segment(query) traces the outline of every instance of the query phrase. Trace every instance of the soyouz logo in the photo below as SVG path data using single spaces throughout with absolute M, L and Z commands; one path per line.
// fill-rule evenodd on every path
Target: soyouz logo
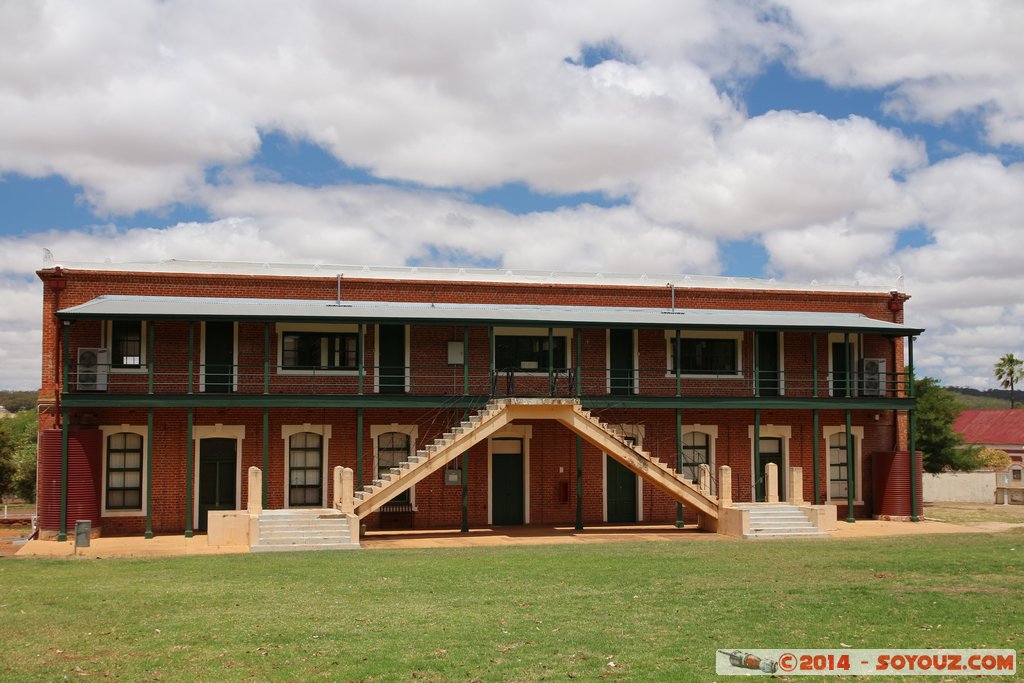
M 913 675 L 930 676 L 954 674 L 1012 676 L 1017 673 L 1016 650 L 970 649 L 840 649 L 791 650 L 781 649 L 719 649 L 716 654 L 716 674 L 721 675 L 752 676 L 769 676 L 779 673 L 796 676 L 805 675 L 865 676 L 870 675 Z

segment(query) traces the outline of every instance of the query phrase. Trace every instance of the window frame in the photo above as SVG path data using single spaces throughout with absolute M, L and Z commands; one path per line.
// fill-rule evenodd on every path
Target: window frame
M 691 424 L 682 426 L 682 438 L 684 442 L 682 448 L 684 455 L 686 447 L 685 442 L 687 435 L 694 434 L 703 434 L 706 438 L 706 449 L 707 459 L 706 463 L 709 467 L 711 476 L 711 480 L 709 483 L 709 490 L 712 495 L 717 495 L 716 449 L 716 443 L 718 436 L 718 425 Z M 699 471 L 699 463 L 693 467 Z M 697 478 L 695 476 L 692 481 L 697 482 Z
M 745 333 L 741 331 L 723 331 L 681 330 L 679 336 L 681 348 L 687 341 L 724 341 L 731 340 L 734 344 L 733 354 L 734 368 L 733 372 L 725 372 L 717 373 L 700 370 L 690 371 L 683 371 L 679 372 L 681 379 L 740 379 L 744 377 L 743 358 L 743 347 L 745 339 Z M 665 330 L 666 358 L 666 378 L 676 378 L 676 373 L 674 365 L 675 343 L 675 330 Z
M 99 427 L 102 434 L 102 470 L 101 517 L 138 517 L 145 516 L 147 504 L 146 474 L 147 460 L 147 427 L 143 425 L 108 425 Z M 140 466 L 139 471 L 140 489 L 140 504 L 138 508 L 108 507 L 109 457 L 109 446 L 111 437 L 121 433 L 131 434 L 140 437 Z
M 137 319 L 130 319 L 122 320 L 106 320 L 103 329 L 104 340 L 101 346 L 108 350 L 109 367 L 110 373 L 127 374 L 148 372 L 148 364 L 147 349 L 149 326 L 147 320 Z M 116 327 L 126 324 L 137 324 L 139 328 L 139 364 L 129 364 L 119 363 L 117 349 L 118 342 L 115 332 Z
M 321 507 L 328 507 L 329 487 L 332 481 L 329 475 L 328 459 L 329 455 L 329 444 L 332 434 L 332 425 L 317 425 L 306 423 L 302 424 L 282 425 L 281 430 L 284 451 L 283 470 L 283 507 L 288 508 L 292 507 L 290 503 L 290 465 L 291 437 L 300 433 L 312 433 L 321 437 L 321 480 L 322 484 Z M 296 507 L 307 508 L 311 506 L 303 505 Z
M 354 376 L 358 375 L 359 326 L 355 324 L 284 323 L 277 323 L 275 329 L 277 341 L 275 374 L 285 376 Z M 287 367 L 284 363 L 284 338 L 290 334 L 299 334 L 320 337 L 345 337 L 350 335 L 355 338 L 356 348 L 355 365 L 350 367 L 333 366 L 323 366 L 311 367 L 307 366 Z M 365 359 L 366 349 L 366 330 L 364 325 L 363 336 L 363 354 Z M 364 374 L 368 376 L 370 368 L 364 365 Z M 324 352 L 321 348 L 321 361 L 324 357 Z
M 379 478 L 381 470 L 380 459 L 379 455 L 380 451 L 379 447 L 380 437 L 389 433 L 397 433 L 404 434 L 408 439 L 408 457 L 415 455 L 418 441 L 418 425 L 413 425 L 392 423 L 384 425 L 371 425 L 370 432 L 373 450 L 373 479 Z M 413 512 L 417 512 L 416 497 L 416 485 L 407 489 L 408 499 L 404 501 L 393 499 L 388 503 L 410 504 Z M 387 465 L 388 469 L 395 465 Z
M 853 436 L 855 480 L 854 485 L 854 505 L 860 505 L 864 504 L 863 493 L 863 483 L 864 479 L 863 464 L 863 446 L 864 430 L 863 426 L 852 425 L 850 430 Z M 833 436 L 844 435 L 843 450 L 845 454 L 845 425 L 823 426 L 821 437 L 824 443 L 826 458 L 825 464 L 827 469 L 826 488 L 826 502 L 846 504 L 848 497 L 844 496 L 837 498 L 832 497 L 831 461 L 832 447 L 830 442 Z

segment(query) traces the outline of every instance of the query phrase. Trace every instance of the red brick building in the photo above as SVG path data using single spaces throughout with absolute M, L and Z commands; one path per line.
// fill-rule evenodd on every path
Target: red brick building
M 44 286 L 39 500 L 44 534 L 63 535 L 76 519 L 90 518 L 106 534 L 190 533 L 204 529 L 209 511 L 245 508 L 248 467 L 261 468 L 263 509 L 327 508 L 337 496 L 331 474 L 337 465 L 353 469 L 356 492 L 356 512 L 368 527 L 464 528 L 492 524 L 578 524 L 696 521 L 705 500 L 762 501 L 767 463 L 777 465 L 779 499 L 837 505 L 840 517 L 878 515 L 876 455 L 906 450 L 914 403 L 904 390 L 916 330 L 903 325 L 904 293 L 859 287 L 796 288 L 772 282 L 718 278 L 612 276 L 461 269 L 316 267 L 171 262 L 133 266 L 70 264 L 39 270 Z M 488 402 L 502 397 L 545 400 L 506 411 L 507 424 L 469 440 Z M 445 463 L 411 485 L 385 487 L 415 461 L 443 451 Z M 602 453 L 601 430 L 624 444 L 622 452 Z M 719 467 L 731 467 L 730 492 L 719 491 Z M 447 434 L 465 441 L 457 454 L 437 440 Z M 685 495 L 673 492 L 658 476 L 680 479 Z M 802 491 L 787 491 L 797 470 Z

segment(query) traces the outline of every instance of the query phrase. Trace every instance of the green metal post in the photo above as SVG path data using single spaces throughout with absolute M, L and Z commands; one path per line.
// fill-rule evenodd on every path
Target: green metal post
M 468 502 L 469 498 L 468 485 L 468 477 L 469 455 L 468 450 L 462 454 L 462 519 L 461 532 L 465 533 L 469 533 L 469 523 Z M 468 407 L 463 416 L 464 420 L 468 418 L 469 412 Z
M 493 325 L 488 327 L 489 347 L 489 377 L 488 381 L 489 389 L 489 393 L 491 390 L 490 388 L 495 381 L 495 337 Z
M 363 348 L 364 342 L 364 325 L 360 322 L 357 329 L 357 362 L 358 384 L 357 392 L 359 396 L 363 394 L 364 380 L 364 352 Z M 361 477 L 359 480 L 361 484 Z
M 263 464 L 262 477 L 262 493 L 261 504 L 265 510 L 268 506 L 269 470 L 270 466 L 269 459 L 269 438 L 270 434 L 269 419 L 269 408 L 264 406 L 263 411 L 262 458 Z
M 850 399 L 853 380 L 852 351 L 850 343 L 850 336 L 848 332 L 844 334 L 844 353 L 846 361 L 845 382 L 845 397 Z
M 854 443 L 852 431 L 852 418 L 850 409 L 846 409 L 845 414 L 846 443 L 847 465 L 847 494 L 848 512 L 846 521 L 850 523 L 855 522 L 854 511 L 854 506 L 856 487 L 855 482 L 857 481 L 854 469 L 855 464 L 854 451 Z
M 675 411 L 676 443 L 676 472 L 681 474 L 683 470 L 682 453 L 682 414 L 681 409 L 677 407 Z M 684 508 L 681 502 L 677 502 L 677 512 L 676 527 L 680 529 L 684 528 Z
M 548 327 L 548 370 L 549 392 L 549 396 L 554 396 L 555 391 L 554 380 L 554 359 L 553 336 L 553 328 Z
M 146 466 L 146 527 L 144 537 L 151 540 L 154 536 L 152 526 L 152 480 L 153 460 L 152 456 L 153 448 L 153 409 L 148 407 L 147 412 Z M 152 369 L 152 356 L 149 360 Z
M 189 321 L 188 342 L 187 380 L 187 394 L 192 396 L 193 392 L 194 352 L 194 321 Z
M 356 462 L 357 466 L 356 471 L 356 489 L 361 489 L 363 485 L 363 418 L 363 408 L 356 408 Z
M 675 385 L 675 392 L 677 397 L 681 397 L 681 354 L 680 331 L 677 327 L 675 331 L 674 348 L 674 361 Z
M 577 435 L 576 440 L 576 519 L 575 530 L 582 531 L 584 527 L 583 524 L 583 462 L 582 449 L 583 441 L 581 436 Z
M 812 411 L 813 424 L 812 429 L 812 450 L 814 483 L 813 488 L 813 502 L 815 505 L 820 504 L 820 466 L 819 462 L 820 452 L 820 414 L 817 408 Z
M 463 332 L 463 396 L 469 395 L 469 327 L 464 325 Z
M 760 378 L 759 353 L 758 334 L 756 331 L 753 335 L 753 365 L 754 395 L 756 397 L 760 397 Z
M 917 508 L 917 478 L 918 474 L 916 444 L 916 410 L 911 408 L 908 412 L 910 470 L 911 522 L 920 522 L 919 512 Z
M 908 412 L 908 433 L 910 456 L 910 471 L 911 521 L 916 522 L 920 521 L 917 506 L 917 478 L 918 474 L 916 446 L 916 410 L 911 408 Z M 915 398 L 914 344 L 914 337 L 908 337 L 908 384 L 907 393 L 910 398 Z
M 60 527 L 57 540 L 62 542 L 67 540 L 67 510 L 68 488 L 68 409 L 62 409 L 62 451 L 61 455 L 62 459 L 61 478 L 61 498 Z
M 155 365 L 154 350 L 155 326 L 153 321 L 149 321 L 147 325 L 147 376 L 148 374 L 147 390 L 149 394 L 154 394 L 154 369 Z
M 264 322 L 264 367 L 263 372 L 264 378 L 263 385 L 263 391 L 264 395 L 268 395 L 270 392 L 270 326 L 269 322 Z
M 189 407 L 187 411 L 187 436 L 186 459 L 186 504 L 185 537 L 190 538 L 194 536 L 193 527 L 193 485 L 192 481 L 193 477 L 194 419 L 193 408 Z
M 575 394 L 578 399 L 582 396 L 582 328 L 577 328 L 575 332 L 576 342 L 576 356 L 575 360 L 576 370 Z
M 812 396 L 817 399 L 819 390 L 818 383 L 818 360 L 817 337 L 817 333 L 811 333 L 812 374 Z
M 69 459 L 68 458 L 68 429 L 69 413 L 67 409 L 62 409 L 61 416 L 62 442 L 61 491 L 61 498 L 60 529 L 57 537 L 57 541 L 67 541 L 67 504 Z M 62 333 L 63 355 L 59 391 L 63 394 L 69 393 L 68 388 L 70 373 L 70 336 L 69 323 L 65 322 L 61 329 Z
M 762 475 L 760 452 L 760 433 L 761 413 L 760 409 L 755 409 L 754 414 L 754 432 L 753 439 L 754 461 L 754 487 L 753 498 L 756 503 L 758 499 L 757 482 Z M 764 497 L 767 501 L 766 490 L 767 492 L 767 481 L 763 485 L 765 493 Z

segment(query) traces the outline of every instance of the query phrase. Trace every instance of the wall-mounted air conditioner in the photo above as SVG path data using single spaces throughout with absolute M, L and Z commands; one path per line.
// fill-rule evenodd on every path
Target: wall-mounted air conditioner
M 885 396 L 886 371 L 886 359 L 882 358 L 866 358 L 861 360 L 861 396 Z
M 106 391 L 109 368 L 108 349 L 104 348 L 87 348 L 83 347 L 77 349 L 77 389 L 83 391 Z

